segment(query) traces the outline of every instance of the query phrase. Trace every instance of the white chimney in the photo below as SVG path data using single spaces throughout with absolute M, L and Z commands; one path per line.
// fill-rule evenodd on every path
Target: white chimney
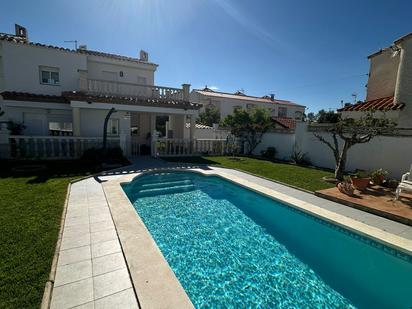
M 146 62 L 148 62 L 149 58 L 149 56 L 147 52 L 143 50 L 140 50 L 140 60 Z
M 28 33 L 26 28 L 20 25 L 16 24 L 15 25 L 15 35 L 18 36 L 26 38 L 28 41 Z

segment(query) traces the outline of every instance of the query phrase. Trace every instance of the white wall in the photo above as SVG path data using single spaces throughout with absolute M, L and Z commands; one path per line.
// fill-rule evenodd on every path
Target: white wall
M 371 142 L 364 144 L 358 144 L 349 149 L 346 167 L 347 171 L 353 171 L 357 169 L 361 169 L 371 171 L 380 168 L 387 170 L 391 177 L 400 178 L 404 172 L 409 171 L 412 161 L 412 137 L 379 136 L 374 138 Z M 289 159 L 295 143 L 300 150 L 306 153 L 314 166 L 329 168 L 334 170 L 335 162 L 332 151 L 323 143 L 318 140 L 312 133 L 308 131 L 306 123 L 302 123 L 297 126 L 294 134 L 270 133 L 265 134 L 263 141 L 253 153 L 260 155 L 260 151 L 272 146 L 278 150 L 278 159 Z M 321 133 L 327 140 L 332 141 L 330 133 Z
M 227 98 L 210 96 L 206 96 L 197 92 L 194 90 L 191 94 L 191 101 L 202 104 L 203 106 L 201 112 L 211 103 L 219 109 L 222 120 L 229 115 L 233 113 L 235 107 L 239 106 L 246 110 L 248 105 L 252 105 L 257 107 L 266 108 L 270 110 L 272 116 L 278 116 L 278 108 L 281 106 L 287 108 L 287 117 L 295 119 L 295 112 L 298 111 L 305 112 L 305 107 L 301 106 L 297 106 L 286 104 L 282 104 L 266 102 L 257 102 L 253 100 Z
M 142 77 L 146 79 L 146 85 L 154 85 L 154 73 L 156 69 L 155 65 L 135 63 L 132 62 L 116 60 L 105 57 L 88 56 L 87 67 L 88 65 L 88 78 L 93 79 L 105 79 L 102 71 L 111 72 L 116 72 L 117 82 L 138 83 L 138 77 Z M 123 72 L 123 76 L 120 76 L 120 71 Z
M 295 142 L 295 134 L 293 133 L 270 132 L 263 135 L 262 141 L 256 148 L 254 151 L 254 154 L 260 155 L 262 151 L 266 150 L 269 147 L 275 147 L 277 151 L 276 158 L 283 160 L 288 160 L 290 159 Z
M 79 89 L 79 75 L 78 70 L 87 70 L 86 56 L 80 54 L 42 47 L 30 45 L 18 44 L 2 41 L 0 43 L 2 47 L 3 87 L 1 90 L 27 92 L 41 94 L 60 95 L 62 91 L 71 91 Z M 45 85 L 40 83 L 40 79 L 39 66 L 46 66 L 59 68 L 60 85 Z

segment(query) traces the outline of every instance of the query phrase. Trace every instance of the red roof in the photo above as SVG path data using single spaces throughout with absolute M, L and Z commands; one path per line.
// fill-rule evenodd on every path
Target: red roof
M 338 112 L 347 111 L 371 111 L 375 110 L 380 111 L 397 110 L 401 110 L 405 105 L 404 103 L 395 103 L 394 100 L 394 96 L 389 96 L 364 102 L 360 102 L 353 105 L 349 105 L 344 107 L 345 108 L 338 109 Z
M 296 127 L 296 120 L 292 119 L 293 118 L 288 118 L 272 117 L 272 118 L 275 122 L 279 124 L 285 128 L 290 129 L 295 129 Z

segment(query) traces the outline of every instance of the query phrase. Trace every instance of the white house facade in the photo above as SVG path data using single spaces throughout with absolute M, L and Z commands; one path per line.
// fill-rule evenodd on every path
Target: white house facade
M 155 74 L 158 65 L 148 61 L 148 54 L 141 50 L 140 57 L 130 57 L 88 50 L 86 45 L 74 50 L 30 42 L 25 29 L 16 25 L 16 34 L 0 33 L 0 121 L 1 125 L 0 144 L 5 144 L 15 132 L 10 132 L 10 124 L 21 129 L 15 139 L 20 140 L 25 138 L 28 144 L 28 137 L 35 140 L 33 148 L 45 147 L 42 140 L 63 137 L 77 141 L 82 139 L 97 140 L 102 138 L 105 119 L 109 111 L 113 111 L 108 122 L 107 134 L 111 140 L 117 140 L 125 153 L 139 152 L 142 145 L 151 147 L 154 139 L 160 134 L 175 139 L 194 140 L 195 119 L 201 106 L 190 101 L 190 84 L 183 84 L 181 88 L 154 86 Z M 187 123 L 193 124 L 190 129 Z
M 247 95 L 239 91 L 234 93 L 229 93 L 214 91 L 206 86 L 204 89 L 194 89 L 191 93 L 191 100 L 202 104 L 201 112 L 210 106 L 214 106 L 219 110 L 221 119 L 223 119 L 234 112 L 234 110 L 241 108 L 247 110 L 256 107 L 268 109 L 272 118 L 282 127 L 293 128 L 296 126 L 296 121 L 304 121 L 305 106 L 288 101 L 275 99 L 274 95 L 270 96 L 257 97 Z
M 412 128 L 412 32 L 396 40 L 392 45 L 377 52 L 369 56 L 370 66 L 366 98 L 365 102 L 359 102 L 353 105 L 349 104 L 337 111 L 341 113 L 343 118 L 352 118 L 356 119 L 360 117 L 367 111 L 374 111 L 379 116 L 383 116 L 395 120 L 400 128 Z

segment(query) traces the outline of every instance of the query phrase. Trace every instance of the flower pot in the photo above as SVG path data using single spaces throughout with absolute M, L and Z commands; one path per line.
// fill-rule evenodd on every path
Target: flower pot
M 369 178 L 365 178 L 351 177 L 351 181 L 354 188 L 360 191 L 362 191 L 366 189 L 366 188 L 369 184 L 370 179 Z

